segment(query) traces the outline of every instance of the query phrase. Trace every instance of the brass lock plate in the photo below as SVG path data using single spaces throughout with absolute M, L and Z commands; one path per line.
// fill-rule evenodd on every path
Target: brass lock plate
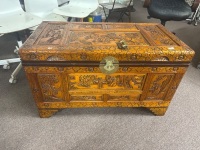
M 101 61 L 99 66 L 102 73 L 107 74 L 111 74 L 116 72 L 119 68 L 119 61 L 115 58 L 111 56 L 108 56 L 106 57 Z

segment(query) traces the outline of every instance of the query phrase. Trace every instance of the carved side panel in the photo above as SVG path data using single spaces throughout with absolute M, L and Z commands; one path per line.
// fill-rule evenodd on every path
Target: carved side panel
M 146 94 L 144 94 L 145 96 L 143 97 L 145 101 L 146 100 L 165 100 L 165 97 L 169 89 L 175 75 L 176 74 L 150 74 L 148 77 L 148 79 L 146 83 L 145 82 L 145 86 L 144 91 L 146 91 Z
M 64 93 L 62 89 L 62 78 L 60 74 L 38 74 L 38 78 L 43 95 L 43 101 L 46 102 L 59 102 L 64 101 L 63 99 L 63 95 Z
M 145 78 L 145 74 L 131 74 L 123 75 L 121 74 L 107 75 L 95 73 L 91 74 L 87 74 L 81 73 L 83 74 L 70 74 L 69 77 L 69 89 L 110 89 L 142 89 L 143 83 Z
M 172 83 L 165 98 L 165 100 L 171 100 L 173 97 L 181 81 L 184 74 L 176 74 Z
M 36 73 L 27 73 L 26 71 L 26 76 L 29 82 L 30 88 L 31 88 L 33 97 L 36 103 L 36 104 L 40 102 L 43 102 L 43 97 L 42 92 L 40 88 L 39 81 L 38 83 L 38 78 Z

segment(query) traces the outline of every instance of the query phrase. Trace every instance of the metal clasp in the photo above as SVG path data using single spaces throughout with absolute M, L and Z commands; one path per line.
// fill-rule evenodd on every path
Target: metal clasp
M 119 66 L 119 63 L 117 59 L 111 56 L 108 56 L 106 57 L 101 61 L 99 66 L 102 73 L 106 74 L 110 74 L 114 73 L 118 70 Z
M 112 71 L 115 67 L 113 64 L 114 60 L 111 60 L 105 59 L 106 63 L 106 66 L 105 64 L 104 69 L 108 71 Z
M 119 49 L 127 49 L 128 47 L 125 41 L 126 40 L 122 40 L 118 42 L 117 41 L 117 45 Z

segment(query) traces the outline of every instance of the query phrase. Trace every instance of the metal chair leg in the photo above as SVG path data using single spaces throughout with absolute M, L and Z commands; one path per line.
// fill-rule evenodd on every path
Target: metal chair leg
M 21 70 L 22 66 L 21 62 L 20 62 L 16 69 L 15 69 L 11 75 L 11 78 L 9 79 L 9 83 L 16 83 L 17 81 L 16 77 L 20 70 Z M 18 48 L 16 45 L 16 50 L 14 52 L 18 54 L 18 51 L 21 46 L 22 46 L 22 42 L 20 37 L 19 34 L 20 33 L 16 33 L 17 40 L 18 46 Z M 20 61 L 20 58 L 17 59 Z
M 194 23 L 195 27 L 197 25 L 200 13 L 199 14 L 200 8 L 200 4 L 199 4 L 196 10 L 193 14 L 191 18 L 185 20 L 189 21 L 188 24 L 190 24 Z
M 200 18 L 200 10 L 199 10 L 196 15 L 194 24 L 196 27 Z
M 110 17 L 111 11 L 109 9 L 109 14 L 106 16 L 104 17 L 106 17 L 105 22 L 108 22 L 108 18 Z
M 10 83 L 16 83 L 17 81 L 16 77 L 20 70 L 21 70 L 22 66 L 21 62 L 20 62 L 16 69 L 15 69 L 11 75 L 11 78 L 9 80 Z
M 129 22 L 131 22 L 131 12 L 129 10 L 128 14 L 129 12 Z
M 118 22 L 121 20 L 123 23 L 123 19 L 122 19 L 124 15 L 125 12 L 124 11 L 120 13 L 120 18 L 119 16 Z

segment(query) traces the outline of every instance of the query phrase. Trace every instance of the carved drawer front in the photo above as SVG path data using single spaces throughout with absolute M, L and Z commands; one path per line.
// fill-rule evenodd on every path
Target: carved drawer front
M 99 91 L 93 90 L 86 91 L 76 90 L 71 90 L 73 91 L 69 91 L 69 99 L 67 101 L 73 102 L 77 102 L 94 101 L 105 101 L 103 102 L 110 101 L 139 101 L 142 91 L 138 90 L 128 90 L 130 91 L 123 90 L 117 91 L 111 90 L 105 91 L 107 90 L 97 90 Z
M 141 93 L 140 91 L 136 92 L 137 91 L 133 91 L 133 92 L 128 93 L 130 94 L 123 94 L 123 95 L 119 93 L 120 94 L 109 94 L 105 96 L 108 102 L 109 101 L 139 101 Z
M 78 89 L 91 89 L 110 90 L 118 89 L 135 90 L 141 90 L 143 86 L 146 74 L 139 74 L 127 73 L 126 75 L 124 74 L 116 73 L 111 75 L 107 75 L 100 73 L 75 73 L 73 74 L 69 74 L 69 90 Z

